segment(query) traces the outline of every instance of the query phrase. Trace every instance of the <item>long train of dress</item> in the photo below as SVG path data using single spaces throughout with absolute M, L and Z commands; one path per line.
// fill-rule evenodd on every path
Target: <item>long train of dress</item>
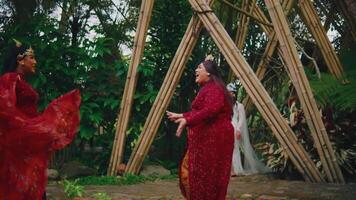
M 259 173 L 267 173 L 272 171 L 267 167 L 259 160 L 254 151 L 251 145 L 249 138 L 249 134 L 246 121 L 246 117 L 245 110 L 243 104 L 236 102 L 233 109 L 233 114 L 232 123 L 235 129 L 234 146 L 232 166 L 232 172 L 237 175 L 247 175 Z M 241 136 L 239 141 L 236 137 L 236 131 L 240 131 Z M 244 157 L 244 162 L 242 165 L 241 158 L 241 150 L 243 151 Z

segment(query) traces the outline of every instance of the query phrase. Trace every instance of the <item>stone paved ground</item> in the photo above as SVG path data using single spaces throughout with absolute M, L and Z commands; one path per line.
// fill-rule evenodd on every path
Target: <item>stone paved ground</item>
M 277 180 L 268 176 L 256 175 L 255 176 L 237 177 L 232 178 L 229 185 L 228 194 L 228 199 L 232 200 L 237 199 L 266 200 L 302 200 L 306 199 L 315 200 L 351 200 L 356 199 L 356 183 L 342 185 L 332 184 L 315 184 L 298 181 Z M 93 194 L 100 192 L 104 192 L 110 196 L 113 200 L 142 200 L 146 199 L 153 200 L 182 200 L 178 186 L 178 180 L 159 180 L 154 182 L 148 182 L 140 184 L 127 186 L 85 186 L 87 200 L 88 199 L 92 199 Z M 65 199 L 65 195 L 61 186 L 55 183 L 50 183 L 47 190 L 48 195 L 50 200 L 60 200 Z

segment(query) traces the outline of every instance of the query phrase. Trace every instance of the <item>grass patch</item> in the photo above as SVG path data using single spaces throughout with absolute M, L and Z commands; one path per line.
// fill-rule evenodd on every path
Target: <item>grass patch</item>
M 136 175 L 130 174 L 126 174 L 123 176 L 92 176 L 84 177 L 76 179 L 76 182 L 81 185 L 131 185 L 146 182 L 146 181 L 165 180 L 173 179 L 177 178 L 177 175 L 156 176 L 154 175 L 146 177 L 147 176 Z

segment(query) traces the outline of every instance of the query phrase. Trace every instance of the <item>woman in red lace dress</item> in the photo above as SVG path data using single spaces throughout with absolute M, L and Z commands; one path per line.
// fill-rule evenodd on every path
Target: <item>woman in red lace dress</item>
M 188 200 L 225 200 L 230 174 L 234 140 L 233 136 L 234 130 L 231 123 L 232 107 L 232 100 L 228 95 L 228 93 L 218 73 L 216 63 L 210 60 L 206 60 L 198 66 L 195 71 L 196 77 L 195 81 L 202 87 L 192 103 L 192 111 L 180 114 L 180 113 L 167 112 L 168 118 L 174 122 L 179 124 L 176 134 L 179 138 L 185 126 L 188 126 L 188 148 L 180 167 L 180 185 L 182 193 Z
M 79 91 L 75 90 L 64 95 L 51 102 L 45 111 L 41 114 L 37 112 L 38 98 L 38 93 L 24 80 L 25 76 L 34 73 L 36 62 L 32 48 L 27 48 L 18 43 L 5 62 L 3 71 L 6 73 L 0 77 L 0 200 L 36 200 L 41 199 L 44 193 L 47 180 L 47 176 L 46 172 L 49 160 L 52 152 L 62 148 L 72 141 L 77 131 L 79 123 L 79 115 L 80 95 Z

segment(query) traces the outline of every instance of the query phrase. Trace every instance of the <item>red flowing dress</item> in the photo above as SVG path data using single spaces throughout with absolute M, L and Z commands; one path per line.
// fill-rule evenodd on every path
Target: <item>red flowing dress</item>
M 192 111 L 183 114 L 187 121 L 188 131 L 188 146 L 186 155 L 180 167 L 180 187 L 183 195 L 190 200 L 225 200 L 230 174 L 234 140 L 233 136 L 234 130 L 231 122 L 232 108 L 224 94 L 224 89 L 214 81 L 210 81 L 203 85 L 198 94 L 192 103 Z M 184 164 L 189 169 L 185 173 Z M 188 182 L 188 188 L 184 185 Z
M 22 74 L 14 73 L 8 73 L 0 77 L 0 200 L 38 200 L 42 198 L 47 182 L 47 176 L 46 171 L 50 159 L 51 153 L 55 150 L 61 149 L 72 141 L 78 129 L 79 121 L 79 116 L 80 94 L 77 89 L 64 95 L 51 102 L 42 114 L 37 113 L 38 94 L 23 78 Z

